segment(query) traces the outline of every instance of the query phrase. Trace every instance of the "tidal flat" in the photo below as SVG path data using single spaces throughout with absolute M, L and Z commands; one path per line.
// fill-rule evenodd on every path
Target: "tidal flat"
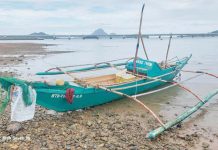
M 198 114 L 181 124 L 181 126 L 175 127 L 166 132 L 153 141 L 146 139 L 146 134 L 153 129 L 160 126 L 151 115 L 147 113 L 137 104 L 127 99 L 124 99 L 103 105 L 83 110 L 62 113 L 52 112 L 39 106 L 36 107 L 36 113 L 34 119 L 22 123 L 22 128 L 17 134 L 11 134 L 6 131 L 10 118 L 10 107 L 7 108 L 5 113 L 0 118 L 0 149 L 215 149 L 218 145 L 218 132 L 215 128 L 216 118 L 216 108 L 218 99 L 216 97 L 214 102 L 198 112 Z M 45 70 L 49 68 L 46 64 L 42 65 L 42 60 L 55 64 L 62 63 L 63 65 L 92 62 L 106 58 L 110 59 L 131 54 L 135 41 L 115 40 L 97 40 L 83 41 L 76 40 L 74 41 L 42 41 L 48 44 L 40 43 L 25 43 L 22 41 L 18 43 L 0 43 L 0 58 L 1 76 L 22 76 L 24 68 L 30 72 L 40 71 L 33 68 L 40 68 Z M 165 122 L 174 118 L 183 111 L 197 102 L 193 97 L 187 95 L 189 94 L 176 87 L 159 93 L 140 98 L 143 102 L 151 107 L 160 117 Z M 213 55 L 207 52 L 197 52 L 197 47 L 208 48 L 212 51 L 214 47 L 205 46 L 200 45 L 202 39 L 196 39 L 196 41 L 188 40 L 180 41 L 176 39 L 174 47 L 187 48 L 186 42 L 192 47 L 187 50 L 193 50 L 193 59 L 187 69 L 193 68 L 195 69 L 202 68 L 208 71 L 213 70 L 216 74 L 217 67 L 209 65 L 217 61 L 212 59 Z M 194 92 L 202 92 L 202 97 L 210 90 L 217 87 L 217 81 L 210 79 L 204 78 L 184 84 L 196 90 Z M 151 39 L 148 42 L 149 49 L 160 49 L 168 40 L 156 41 Z M 150 51 L 152 57 L 156 56 L 160 58 L 160 56 L 155 54 L 160 52 L 154 52 Z M 114 57 L 114 50 L 121 52 Z M 207 39 L 210 43 L 214 43 L 213 39 Z M 201 59 L 204 55 L 205 60 L 200 61 L 199 56 Z M 177 54 L 187 53 L 179 51 Z M 206 119 L 214 120 L 215 123 Z M 201 79 L 205 81 L 200 84 Z M 196 48 L 195 43 L 199 43 Z M 156 45 L 152 47 L 155 43 L 160 45 Z M 133 45 L 131 48 L 129 44 Z

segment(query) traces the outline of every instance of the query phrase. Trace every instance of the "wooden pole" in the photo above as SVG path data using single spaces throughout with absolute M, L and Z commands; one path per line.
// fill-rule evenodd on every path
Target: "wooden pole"
M 136 73 L 136 62 L 138 54 L 139 45 L 141 32 L 142 21 L 143 17 L 143 13 L 145 4 L 144 3 L 141 11 L 141 15 L 139 27 L 139 30 L 137 42 L 135 55 L 134 62 L 134 67 L 133 72 Z
M 149 60 L 146 50 L 143 39 L 142 34 L 140 38 L 141 40 L 144 52 L 146 56 L 146 59 Z
M 130 99 L 136 102 L 142 106 L 144 108 L 150 113 L 151 113 L 154 118 L 160 123 L 163 128 L 164 128 L 164 124 L 163 123 L 160 119 L 152 110 L 139 100 L 135 97 L 130 96 L 124 93 L 111 89 L 104 87 L 100 86 L 97 88 L 99 88 L 106 91 L 119 95 Z
M 165 64 L 165 68 L 167 68 L 167 64 L 169 51 L 171 43 L 172 35 L 170 35 L 168 46 L 166 55 Z

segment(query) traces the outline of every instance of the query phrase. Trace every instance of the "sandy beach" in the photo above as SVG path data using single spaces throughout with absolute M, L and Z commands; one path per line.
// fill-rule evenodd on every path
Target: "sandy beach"
M 22 123 L 22 130 L 15 134 L 12 134 L 6 131 L 8 125 L 10 120 L 10 107 L 8 107 L 5 113 L 0 118 L 0 149 L 71 149 L 97 149 L 101 150 L 105 149 L 109 149 L 113 150 L 118 149 L 129 149 L 133 150 L 142 149 L 182 149 L 214 149 L 218 140 L 218 133 L 211 133 L 211 131 L 206 128 L 202 128 L 192 122 L 183 124 L 166 132 L 153 141 L 146 138 L 146 134 L 153 129 L 157 128 L 159 125 L 152 116 L 141 109 L 140 106 L 129 100 L 123 99 L 125 100 L 118 101 L 88 109 L 79 111 L 60 113 L 49 111 L 37 105 L 35 116 L 33 120 Z M 45 47 L 53 45 L 45 44 L 23 43 L 0 43 L 0 66 L 11 66 L 15 64 L 22 63 L 24 59 L 28 59 L 27 55 L 35 55 L 40 54 L 47 55 L 57 53 L 51 51 L 47 52 Z M 17 72 L 1 72 L 0 75 L 9 76 L 15 75 Z M 166 121 L 162 114 L 159 114 L 160 118 Z M 61 53 L 65 53 L 68 51 L 64 51 Z

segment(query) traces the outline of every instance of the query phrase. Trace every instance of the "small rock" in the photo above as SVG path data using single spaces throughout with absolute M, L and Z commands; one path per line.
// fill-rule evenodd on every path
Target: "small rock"
M 180 122 L 178 125 L 177 123 L 177 128 L 181 128 L 182 126 L 182 124 Z
M 12 134 L 14 134 L 20 131 L 22 128 L 21 124 L 17 122 L 16 122 L 9 124 L 7 127 L 6 131 Z
M 83 112 L 83 109 L 77 109 L 79 110 L 75 110 L 78 112 Z
M 209 144 L 205 142 L 203 142 L 202 145 L 202 147 L 206 149 L 207 148 L 209 147 Z
M 99 145 L 97 146 L 99 147 L 104 147 L 104 143 L 103 143 Z
M 70 145 L 66 145 L 66 150 L 71 150 L 71 146 Z
M 108 142 L 108 138 L 106 137 L 101 137 L 101 140 L 106 142 L 107 140 Z
M 101 122 L 101 120 L 97 120 L 97 123 L 100 124 Z
M 49 115 L 57 115 L 57 112 L 53 110 L 47 110 L 46 114 Z
M 2 143 L 10 141 L 12 138 L 9 136 L 3 136 L 1 142 L 4 142 Z
M 60 112 L 58 112 L 57 115 L 58 116 L 60 117 L 64 115 L 64 113 Z
M 132 147 L 136 146 L 136 144 L 132 143 L 131 143 L 127 146 Z
M 177 137 L 184 140 L 185 138 L 185 136 L 183 135 L 179 135 L 181 134 L 177 135 Z
M 141 114 L 141 118 L 145 118 L 145 114 Z
M 164 116 L 160 114 L 159 113 L 159 117 L 162 118 Z
M 195 132 L 195 133 L 191 135 L 194 137 L 198 137 L 198 134 Z
M 77 128 L 77 124 L 74 124 L 70 126 L 69 129 L 76 130 Z
M 90 127 L 92 124 L 91 120 L 90 122 L 89 120 L 87 123 L 87 127 L 88 125 Z
M 185 140 L 188 141 L 193 141 L 192 137 L 188 135 L 186 135 Z
M 137 146 L 133 146 L 133 147 L 128 148 L 131 150 L 138 150 Z
M 11 146 L 10 144 L 10 148 L 14 150 L 16 150 L 20 147 L 17 145 L 12 144 Z
M 216 133 L 212 135 L 215 136 L 217 138 L 218 138 L 218 134 L 217 135 Z
M 28 136 L 26 136 L 26 141 L 31 141 L 31 138 Z

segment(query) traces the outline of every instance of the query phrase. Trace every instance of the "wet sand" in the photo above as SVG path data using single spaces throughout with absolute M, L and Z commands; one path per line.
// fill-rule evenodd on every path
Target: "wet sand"
M 102 149 L 181 149 L 214 149 L 218 140 L 218 133 L 211 133 L 210 129 L 199 127 L 194 122 L 194 120 L 201 116 L 204 111 L 185 123 L 180 127 L 176 127 L 166 132 L 153 141 L 146 139 L 146 134 L 153 129 L 154 129 L 160 125 L 151 117 L 151 115 L 143 111 L 138 105 L 131 101 L 123 98 L 123 100 L 117 101 L 111 103 L 81 111 L 77 111 L 62 113 L 50 113 L 45 109 L 37 105 L 35 116 L 33 120 L 22 123 L 23 129 L 15 134 L 11 134 L 6 131 L 7 126 L 10 120 L 9 116 L 10 108 L 8 107 L 5 114 L 0 117 L 0 149 Z M 0 44 L 0 65 L 13 65 L 19 63 L 26 59 L 25 55 L 46 54 L 51 54 L 46 52 L 46 44 L 16 43 L 13 44 L 5 43 L 4 44 Z M 150 106 L 157 112 L 163 121 L 167 121 L 163 114 L 162 114 L 159 106 L 148 104 Z M 167 95 L 173 94 L 168 91 L 164 103 L 168 104 L 167 99 Z M 3 72 L 4 75 L 12 75 L 17 73 L 11 72 L 12 73 Z M 3 55 L 11 55 L 11 57 L 1 57 Z M 13 57 L 13 55 L 21 55 L 18 57 Z M 151 99 L 155 99 L 155 97 L 150 96 Z M 176 117 L 177 114 L 172 114 Z
M 53 46 L 55 46 L 55 44 L 47 44 L 29 43 L 0 43 L 0 65 L 11 65 L 21 63 L 24 59 L 37 56 L 44 55 L 54 54 L 65 53 L 71 53 L 75 51 L 47 51 L 47 48 Z

